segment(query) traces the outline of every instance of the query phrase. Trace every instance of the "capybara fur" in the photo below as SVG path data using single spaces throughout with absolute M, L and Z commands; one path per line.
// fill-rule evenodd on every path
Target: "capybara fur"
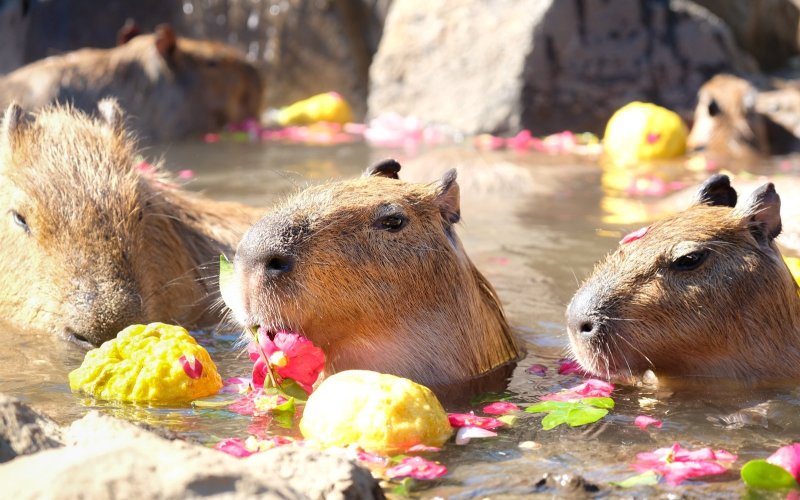
M 744 203 L 737 205 L 737 195 L 727 176 L 717 175 L 708 180 L 699 191 L 694 205 L 682 212 L 654 223 L 619 248 L 598 265 L 573 298 L 567 310 L 568 333 L 571 347 L 581 365 L 590 372 L 606 376 L 637 377 L 649 369 L 658 377 L 689 379 L 716 377 L 748 382 L 800 377 L 800 300 L 797 286 L 774 242 L 781 230 L 780 199 L 771 183 L 761 186 Z
M 256 68 L 234 49 L 221 43 L 177 37 L 171 27 L 162 24 L 153 34 L 135 36 L 122 45 L 109 49 L 86 48 L 34 62 L 0 78 L 0 110 L 15 102 L 27 110 L 34 111 L 53 103 L 69 104 L 90 114 L 101 98 L 114 97 L 129 114 L 129 125 L 139 137 L 152 142 L 168 140 L 218 129 L 228 123 L 258 116 L 263 92 L 262 80 Z
M 47 107 L 33 117 L 14 104 L 6 110 L 0 131 L 0 214 L 5 218 L 0 226 L 0 275 L 4 276 L 0 296 L 0 318 L 7 326 L 22 332 L 32 330 L 50 332 L 99 344 L 130 324 L 160 321 L 176 323 L 190 328 L 214 325 L 220 321 L 222 312 L 211 307 L 219 297 L 216 284 L 219 253 L 231 253 L 246 230 L 264 211 L 232 203 L 218 202 L 178 189 L 161 170 L 146 176 L 137 171 L 137 149 L 134 139 L 125 131 L 121 109 L 111 99 L 100 102 L 100 118 L 94 119 L 66 106 Z
M 698 103 L 695 110 L 693 126 L 687 141 L 689 152 L 700 153 L 715 161 L 750 161 L 770 155 L 791 153 L 800 150 L 800 140 L 796 137 L 800 130 L 800 90 L 796 85 L 783 81 L 762 82 L 759 89 L 752 81 L 732 75 L 720 74 L 707 81 L 698 92 Z
M 326 374 L 348 369 L 369 369 L 410 378 L 442 393 L 465 382 L 510 365 L 520 357 L 520 351 L 493 287 L 471 262 L 454 230 L 460 218 L 460 198 L 455 169 L 433 184 L 411 184 L 398 179 L 399 164 L 390 159 L 372 166 L 362 178 L 325 184 L 304 190 L 273 210 L 249 230 L 236 250 L 234 283 L 222 295 L 237 319 L 247 328 L 259 326 L 273 332 L 284 328 L 301 332 L 326 352 Z

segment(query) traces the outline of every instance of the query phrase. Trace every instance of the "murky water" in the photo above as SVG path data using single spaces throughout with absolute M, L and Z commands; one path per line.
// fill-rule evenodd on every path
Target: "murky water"
M 535 402 L 540 394 L 579 384 L 579 377 L 558 375 L 556 361 L 565 354 L 564 308 L 578 285 L 599 258 L 615 247 L 620 237 L 657 211 L 652 207 L 681 208 L 673 204 L 610 194 L 603 186 L 631 187 L 629 177 L 602 171 L 595 162 L 577 158 L 475 152 L 466 147 L 425 153 L 415 158 L 400 158 L 405 178 L 433 180 L 451 165 L 460 167 L 463 221 L 459 233 L 476 265 L 492 280 L 530 354 L 516 371 L 510 385 L 512 401 L 523 404 Z M 511 430 L 500 430 L 500 436 L 460 447 L 451 445 L 436 458 L 451 469 L 448 477 L 417 489 L 422 496 L 440 496 L 459 499 L 526 495 L 536 492 L 553 493 L 538 486 L 543 473 L 574 473 L 599 486 L 601 496 L 638 496 L 737 497 L 747 492 L 735 472 L 706 481 L 690 481 L 675 489 L 661 485 L 624 491 L 607 485 L 630 476 L 636 453 L 681 442 L 682 446 L 723 448 L 739 454 L 738 467 L 751 458 L 763 458 L 779 446 L 796 440 L 800 433 L 800 391 L 792 387 L 776 390 L 709 389 L 673 392 L 619 386 L 613 395 L 617 406 L 602 422 L 583 427 L 541 431 L 541 416 L 523 414 Z M 267 206 L 283 196 L 312 183 L 357 175 L 372 160 L 399 153 L 370 150 L 364 146 L 312 147 L 224 142 L 216 144 L 186 144 L 148 151 L 149 156 L 163 155 L 170 170 L 193 168 L 197 177 L 186 186 L 216 197 Z M 1 330 L 0 335 L 0 392 L 13 394 L 65 423 L 79 417 L 97 403 L 73 395 L 67 387 L 67 373 L 81 363 L 83 351 L 45 336 Z M 243 437 L 268 423 L 217 409 L 151 408 L 103 404 L 103 411 L 164 426 L 208 444 L 232 436 Z M 206 332 L 197 335 L 214 357 L 224 377 L 248 374 L 250 363 L 236 347 L 236 333 Z M 660 185 L 692 185 L 707 175 L 676 166 L 664 169 Z M 664 428 L 644 431 L 632 426 L 633 419 L 642 413 L 664 420 Z M 524 372 L 534 362 L 549 367 L 544 378 Z M 567 496 L 580 496 L 584 490 L 571 490 Z M 526 450 L 518 443 L 533 442 Z

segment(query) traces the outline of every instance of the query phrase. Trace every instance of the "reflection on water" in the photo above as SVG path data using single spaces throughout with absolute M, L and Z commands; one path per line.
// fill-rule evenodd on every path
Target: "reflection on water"
M 529 353 L 517 369 L 510 385 L 516 403 L 533 403 L 539 395 L 577 384 L 578 377 L 557 375 L 556 360 L 565 354 L 566 340 L 562 326 L 565 306 L 594 263 L 615 246 L 622 235 L 658 213 L 681 208 L 678 198 L 630 191 L 635 179 L 627 179 L 624 172 L 603 172 L 596 164 L 572 158 L 477 152 L 455 149 L 404 159 L 402 177 L 433 181 L 451 166 L 459 166 L 463 217 L 460 234 L 475 263 L 494 284 Z M 465 447 L 449 446 L 438 458 L 451 469 L 450 475 L 423 491 L 424 495 L 439 495 L 454 498 L 478 498 L 496 494 L 523 495 L 535 491 L 542 473 L 571 471 L 601 485 L 630 476 L 635 453 L 680 442 L 683 446 L 725 448 L 740 454 L 740 462 L 761 457 L 800 436 L 800 395 L 796 389 L 746 390 L 731 388 L 669 392 L 621 386 L 614 394 L 618 407 L 602 422 L 582 428 L 541 431 L 540 416 L 523 414 L 512 430 L 501 431 L 497 439 L 474 441 Z M 194 169 L 196 176 L 187 187 L 221 198 L 266 206 L 307 185 L 328 179 L 357 176 L 370 161 L 392 154 L 354 145 L 320 148 L 270 144 L 222 143 L 178 145 L 148 153 L 155 157 L 163 155 L 170 169 Z M 204 443 L 262 431 L 266 423 L 218 409 L 153 408 L 97 403 L 71 395 L 67 385 L 67 371 L 79 365 L 84 352 L 53 338 L 0 328 L 0 392 L 13 394 L 65 423 L 79 417 L 89 408 L 166 427 Z M 238 346 L 236 333 L 204 332 L 197 336 L 209 348 L 224 378 L 248 373 L 250 362 Z M 745 491 L 734 473 L 706 482 L 697 481 L 676 491 L 698 497 L 738 495 Z M 709 174 L 673 164 L 663 182 L 691 186 Z M 664 420 L 663 429 L 643 432 L 631 424 L 640 413 Z M 526 373 L 525 368 L 536 362 L 549 366 L 545 377 Z M 635 489 L 637 496 L 670 491 L 665 486 Z M 625 213 L 625 202 L 647 209 L 641 213 Z M 788 170 L 783 166 L 762 166 L 761 174 Z M 517 446 L 522 441 L 535 442 L 527 450 Z

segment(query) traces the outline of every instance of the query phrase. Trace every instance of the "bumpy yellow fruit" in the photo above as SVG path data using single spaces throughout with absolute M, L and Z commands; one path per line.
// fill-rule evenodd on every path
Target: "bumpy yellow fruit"
M 350 370 L 338 373 L 324 380 L 308 399 L 300 425 L 300 429 L 304 437 L 315 441 L 324 447 L 356 445 L 367 451 L 385 454 L 400 453 L 417 444 L 440 447 L 446 442 L 452 432 L 447 415 L 435 395 L 426 387 L 404 378 L 365 370 Z
M 785 262 L 796 282 L 800 285 L 800 259 L 793 257 L 784 257 Z
M 206 350 L 182 327 L 159 323 L 154 323 L 147 325 L 132 325 L 120 332 L 117 337 L 88 352 L 81 366 L 69 374 L 70 388 L 74 391 L 82 391 L 99 399 L 132 402 L 144 402 L 161 404 L 183 402 L 215 394 L 222 388 L 222 381 L 215 365 Z
M 340 94 L 333 92 L 319 94 L 294 103 L 278 111 L 277 121 L 281 126 L 298 125 L 309 125 L 320 122 L 332 122 L 342 124 L 353 121 L 352 112 L 349 105 Z
M 677 157 L 685 153 L 688 131 L 680 116 L 669 110 L 651 103 L 633 102 L 624 106 L 615 112 L 607 124 L 603 141 L 606 158 L 616 165 L 622 166 L 632 164 L 643 160 L 666 159 Z

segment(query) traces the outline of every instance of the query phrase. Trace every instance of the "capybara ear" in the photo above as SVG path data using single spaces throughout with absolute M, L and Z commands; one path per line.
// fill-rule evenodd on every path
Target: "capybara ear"
M 132 39 L 137 36 L 141 33 L 139 28 L 134 19 L 128 18 L 120 29 L 117 33 L 117 45 L 120 46 L 125 44 Z
M 770 241 L 778 236 L 782 229 L 782 223 L 780 214 L 781 200 L 772 183 L 768 183 L 760 187 L 750 195 L 747 201 L 740 209 L 743 217 L 747 218 L 750 223 L 750 228 L 757 240 L 765 240 Z
M 5 111 L 3 115 L 1 134 L 2 132 L 2 141 L 10 147 L 13 145 L 13 139 L 24 120 L 24 110 L 17 104 L 12 102 Z
M 456 169 L 450 169 L 444 175 L 435 188 L 435 196 L 434 201 L 439 207 L 443 217 L 451 224 L 457 223 L 460 219 L 460 188 L 456 181 L 457 173 Z
M 366 169 L 363 175 L 365 177 L 379 176 L 394 179 L 399 179 L 399 172 L 402 166 L 395 159 L 384 159 L 373 164 Z
M 168 60 L 171 59 L 175 52 L 177 45 L 176 35 L 174 29 L 168 24 L 160 24 L 155 28 L 156 44 L 157 49 L 163 58 Z
M 738 198 L 735 190 L 731 187 L 728 175 L 716 174 L 704 182 L 698 191 L 696 197 L 696 203 L 711 206 L 722 206 L 735 207 Z
M 122 128 L 124 119 L 124 114 L 116 99 L 111 97 L 107 97 L 98 102 L 98 109 L 100 116 L 105 124 L 111 129 L 116 131 Z

